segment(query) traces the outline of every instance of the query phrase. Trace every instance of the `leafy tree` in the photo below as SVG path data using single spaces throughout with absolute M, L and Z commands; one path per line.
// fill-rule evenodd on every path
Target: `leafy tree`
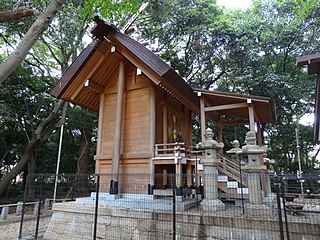
M 154 44 L 150 46 L 172 65 L 192 86 L 206 89 L 211 88 L 223 91 L 271 97 L 275 105 L 277 122 L 273 125 L 264 125 L 265 139 L 270 146 L 269 155 L 276 160 L 283 172 L 295 172 L 297 169 L 295 164 L 296 150 L 294 129 L 298 118 L 305 114 L 313 111 L 315 82 L 313 77 L 307 76 L 305 72 L 295 66 L 296 56 L 316 52 L 319 47 L 319 3 L 315 1 L 284 0 L 280 1 L 255 1 L 252 8 L 245 10 L 219 10 L 213 1 L 202 1 L 175 1 L 171 2 L 163 1 L 151 4 L 151 12 L 141 21 L 147 26 L 142 31 L 141 36 Z M 235 136 L 244 135 L 245 128 L 236 127 L 225 128 L 225 137 L 231 141 Z M 309 152 L 316 146 L 309 136 L 303 146 L 303 153 Z M 304 127 L 305 132 L 310 132 L 310 127 Z M 156 12 L 165 12 L 160 17 Z M 305 154 L 307 161 L 311 159 Z M 308 11 L 302 10 L 307 7 Z
M 267 125 L 263 127 L 267 134 L 266 139 L 269 143 L 270 149 L 269 153 L 272 158 L 276 159 L 279 165 L 284 172 L 295 172 L 297 169 L 294 163 L 296 155 L 295 132 L 296 122 L 302 115 L 313 111 L 313 106 L 315 85 L 315 81 L 295 66 L 297 56 L 304 54 L 308 51 L 314 52 L 316 48 L 310 49 L 310 42 L 315 42 L 319 34 L 319 28 L 315 28 L 313 18 L 320 16 L 315 16 L 302 18 L 296 11 L 301 5 L 298 1 L 256 1 L 251 9 L 244 11 L 239 11 L 227 13 L 230 17 L 234 30 L 240 38 L 238 40 L 238 48 L 244 58 L 240 58 L 238 70 L 232 77 L 227 75 L 218 84 L 220 89 L 225 90 L 232 89 L 238 92 L 269 97 L 275 102 L 276 110 L 277 124 L 272 126 Z M 304 152 L 309 151 L 315 147 L 315 143 L 308 137 L 309 142 L 304 147 Z M 313 6 L 315 9 L 319 6 Z
M 0 8 L 0 23 L 15 20 L 34 15 L 34 10 L 31 5 L 27 2 L 20 2 L 22 3 L 16 2 L 18 3 L 13 4 L 13 1 L 9 0 L 3 0 L 1 5 Z
M 65 0 L 52 0 L 52 2 L 48 5 L 43 13 L 39 15 L 37 19 L 31 26 L 23 38 L 20 42 L 15 49 L 4 62 L 0 64 L 0 83 L 23 61 L 30 50 L 37 40 L 43 33 L 51 22 L 53 18 L 61 6 L 64 4 Z
M 23 31 L 30 32 L 37 21 L 29 28 L 28 22 L 32 24 L 32 20 L 28 19 L 23 20 L 19 27 L 15 27 L 9 22 L 4 25 L 0 36 L 2 45 L 10 54 L 10 48 L 14 48 L 17 45 L 16 53 L 25 60 L 24 66 L 31 70 L 29 76 L 41 79 L 38 83 L 35 81 L 29 86 L 24 83 L 27 76 L 23 76 L 17 71 L 10 75 L 5 84 L 11 84 L 10 79 L 14 74 L 21 78 L 22 85 L 21 92 L 29 92 L 25 89 L 29 87 L 36 88 L 33 86 L 42 82 L 46 87 L 40 91 L 49 92 L 60 72 L 63 73 L 81 50 L 84 46 L 83 38 L 89 26 L 89 12 L 87 15 L 82 9 L 86 9 L 87 4 L 95 1 L 75 1 L 67 2 L 57 16 L 56 19 L 44 34 L 40 31 L 38 32 L 41 40 L 35 43 L 27 56 L 24 50 L 20 49 L 16 39 L 25 38 Z M 28 122 L 23 130 L 29 134 L 29 139 L 14 143 L 23 149 L 23 154 L 15 151 L 15 160 L 10 167 L 14 167 L 0 180 L 0 195 L 3 193 L 10 182 L 22 171 L 25 173 L 49 169 L 55 163 L 53 155 L 46 154 L 42 155 L 36 153 L 44 153 L 43 149 L 38 147 L 44 146 L 44 149 L 49 148 L 51 152 L 56 150 L 57 145 L 47 141 L 56 127 L 60 125 L 60 111 L 65 105 L 64 101 L 60 100 L 54 103 L 53 99 L 44 93 L 44 99 L 49 99 L 50 103 L 47 100 L 34 103 L 34 108 L 42 111 L 43 117 L 37 112 L 32 112 L 33 119 L 32 123 Z M 89 145 L 94 135 L 94 128 L 91 123 L 94 123 L 95 115 L 84 111 L 78 111 L 78 119 L 85 119 L 74 126 L 66 124 L 75 128 L 66 131 L 74 137 L 78 138 L 79 150 L 80 153 L 78 157 L 74 155 L 70 157 L 76 161 L 75 166 L 80 165 L 79 172 L 85 172 L 90 168 L 89 155 L 87 154 L 90 150 Z M 45 2 L 38 1 L 37 10 L 46 12 L 50 4 L 46 6 Z M 0 65 L 8 72 L 3 77 L 12 70 L 6 67 L 5 63 L 10 61 L 10 57 Z M 77 170 L 71 166 L 74 161 L 69 161 L 65 161 L 70 163 L 65 169 L 66 171 Z M 136 4 L 132 4 L 132 8 L 127 8 L 120 11 L 124 13 L 132 11 Z M 4 154 L 1 162 L 7 167 L 7 157 L 9 156 Z M 54 108 L 51 112 L 47 108 Z M 42 161 L 45 156 L 49 158 Z M 6 59 L 2 54 L 1 59 Z M 32 100 L 32 94 L 28 97 Z M 56 2 L 62 3 L 62 1 L 51 1 Z M 74 147 L 67 150 L 72 151 Z M 16 116 L 12 117 L 17 121 Z M 51 20 L 52 16 L 46 20 Z M 52 138 L 57 138 L 54 134 Z M 39 164 L 35 164 L 40 162 L 44 164 Z M 6 119 L 2 115 L 1 118 Z M 29 167 L 27 171 L 27 163 Z M 131 1 L 133 3 L 137 1 Z
M 141 26 L 141 37 L 151 43 L 150 46 L 154 52 L 158 53 L 163 59 L 169 62 L 174 69 L 178 70 L 180 75 L 186 78 L 192 84 L 200 88 L 207 87 L 209 79 L 203 82 L 201 76 L 205 75 L 209 76 L 214 71 L 214 63 L 204 62 L 204 55 L 209 54 L 213 58 L 216 50 L 212 48 L 208 54 L 206 46 L 211 39 L 217 46 L 220 39 L 216 38 L 212 39 L 208 34 L 217 29 L 221 29 L 219 25 L 219 19 L 222 13 L 217 7 L 214 1 L 204 0 L 191 1 L 177 0 L 174 1 L 151 1 L 147 12 L 139 21 L 139 26 Z M 159 12 L 163 12 L 160 16 Z

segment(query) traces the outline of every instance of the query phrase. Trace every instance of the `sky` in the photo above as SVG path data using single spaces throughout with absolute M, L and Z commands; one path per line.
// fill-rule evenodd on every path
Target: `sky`
M 251 0 L 217 0 L 217 5 L 223 6 L 227 8 L 246 8 L 250 6 L 251 4 Z

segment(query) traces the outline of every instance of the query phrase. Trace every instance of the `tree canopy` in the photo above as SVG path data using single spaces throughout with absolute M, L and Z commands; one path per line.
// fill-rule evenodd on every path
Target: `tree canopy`
M 316 159 L 319 152 L 318 147 L 312 139 L 312 126 L 302 125 L 299 121 L 303 115 L 314 112 L 315 77 L 296 67 L 295 62 L 298 56 L 318 52 L 320 45 L 320 2 L 315 0 L 255 0 L 250 8 L 243 10 L 231 10 L 218 7 L 214 0 L 151 0 L 147 11 L 139 17 L 135 23 L 139 31 L 133 35 L 138 41 L 146 43 L 150 49 L 172 65 L 193 87 L 270 97 L 275 104 L 277 124 L 263 126 L 265 140 L 269 147 L 268 156 L 276 160 L 281 171 L 293 173 L 297 172 L 295 128 L 299 128 L 301 153 L 304 172 L 319 171 L 319 163 Z M 33 172 L 54 172 L 58 147 L 59 125 L 65 123 L 61 165 L 61 172 L 83 172 L 94 171 L 93 162 L 94 146 L 96 135 L 96 115 L 79 107 L 69 107 L 63 102 L 54 99 L 48 94 L 55 83 L 90 40 L 88 31 L 92 25 L 92 17 L 97 13 L 120 28 L 125 25 L 141 3 L 137 0 L 107 1 L 84 0 L 54 1 L 34 0 L 28 8 L 33 10 L 34 14 L 24 18 L 10 19 L 0 25 L 0 67 L 3 81 L 0 90 L 0 139 L 2 147 L 0 151 L 1 166 L 0 195 L 15 178 L 11 177 L 4 181 L 9 174 L 25 157 L 26 161 L 21 168 L 17 169 L 15 174 Z M 243 126 L 224 128 L 226 147 L 236 137 L 243 143 L 247 128 Z M 32 148 L 28 148 L 44 122 L 55 111 L 52 123 L 41 141 L 37 141 Z M 41 16 L 47 12 L 49 4 L 58 3 L 50 16 L 50 21 L 44 21 L 42 28 L 33 28 Z M 11 0 L 5 0 L 0 7 L 0 12 L 7 12 L 15 10 Z M 9 68 L 6 64 L 14 54 L 20 59 Z M 28 33 L 33 29 L 38 33 L 37 37 L 29 38 Z M 66 107 L 66 119 L 61 119 L 61 112 Z M 23 43 L 29 39 L 28 47 Z

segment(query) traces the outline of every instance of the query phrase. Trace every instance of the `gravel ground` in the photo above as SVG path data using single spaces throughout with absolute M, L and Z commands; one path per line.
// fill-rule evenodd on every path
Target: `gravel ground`
M 0 220 L 0 240 L 17 240 L 19 235 L 20 225 L 21 216 L 16 216 L 13 214 L 9 214 L 9 216 L 7 220 Z M 24 221 L 22 231 L 22 239 L 26 240 L 29 239 L 34 239 L 34 235 L 36 228 L 36 217 L 31 216 L 33 215 L 26 214 L 24 218 Z M 41 239 L 41 235 L 43 235 L 49 223 L 52 213 L 51 211 L 46 211 L 41 215 L 38 234 L 39 238 L 37 239 Z

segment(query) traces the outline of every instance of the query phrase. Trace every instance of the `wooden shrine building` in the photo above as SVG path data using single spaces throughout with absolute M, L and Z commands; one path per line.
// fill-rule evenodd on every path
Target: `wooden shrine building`
M 302 67 L 302 66 L 306 65 L 307 67 L 308 74 L 317 74 L 316 87 L 315 102 L 314 123 L 314 140 L 316 141 L 320 141 L 320 100 L 319 102 L 320 96 L 320 53 L 316 53 L 316 54 L 307 55 L 299 57 L 297 59 L 296 63 L 298 67 Z
M 187 148 L 192 145 L 192 114 L 197 114 L 201 116 L 202 134 L 206 127 L 206 120 L 215 121 L 220 127 L 219 139 L 221 136 L 221 127 L 229 123 L 221 122 L 221 116 L 226 115 L 236 116 L 244 121 L 229 124 L 251 124 L 249 129 L 255 130 L 255 123 L 273 122 L 274 118 L 270 99 L 262 97 L 245 96 L 233 94 L 193 89 L 168 65 L 144 46 L 121 32 L 112 25 L 96 18 L 96 25 L 92 32 L 96 40 L 88 46 L 78 57 L 65 73 L 52 91 L 52 95 L 91 110 L 99 113 L 97 149 L 95 157 L 96 163 L 96 174 L 110 174 L 110 180 L 101 182 L 101 191 L 108 192 L 112 194 L 124 193 L 133 187 L 141 193 L 153 194 L 153 190 L 169 184 L 166 179 L 158 180 L 152 174 L 185 173 L 195 172 L 195 164 L 188 156 Z M 122 179 L 123 174 L 150 174 L 149 182 L 133 183 Z M 177 187 L 193 185 L 192 179 L 177 179 Z

